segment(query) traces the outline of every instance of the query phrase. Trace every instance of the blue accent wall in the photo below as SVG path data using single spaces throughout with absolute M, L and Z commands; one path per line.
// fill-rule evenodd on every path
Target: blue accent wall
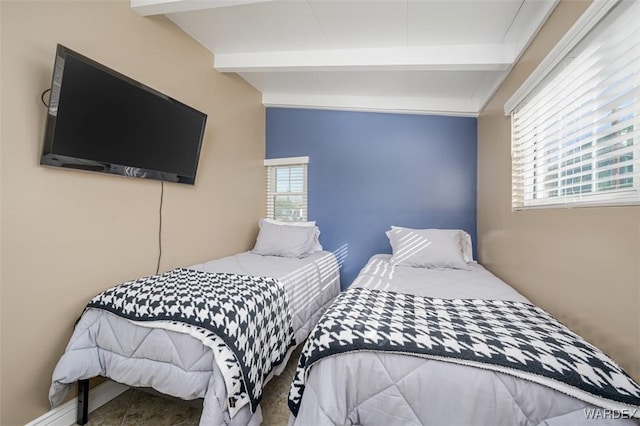
M 391 248 L 385 233 L 393 225 L 420 228 L 453 228 L 466 230 L 473 237 L 475 254 L 476 229 L 477 123 L 476 118 L 277 108 L 266 108 L 266 158 L 309 156 L 308 175 L 308 220 L 315 220 L 321 231 L 320 241 L 326 250 L 337 251 L 343 261 L 341 268 L 342 288 L 348 287 L 369 258 L 375 253 L 391 253 Z

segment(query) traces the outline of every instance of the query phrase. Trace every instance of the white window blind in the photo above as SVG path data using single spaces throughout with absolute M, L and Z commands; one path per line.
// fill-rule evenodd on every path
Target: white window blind
M 512 201 L 515 209 L 549 206 L 571 206 L 640 204 L 640 1 L 620 1 L 588 32 L 512 112 Z
M 286 158 L 265 160 L 265 164 L 267 168 L 267 188 L 266 217 L 286 221 L 307 221 L 307 171 L 308 157 L 294 157 L 292 158 Z

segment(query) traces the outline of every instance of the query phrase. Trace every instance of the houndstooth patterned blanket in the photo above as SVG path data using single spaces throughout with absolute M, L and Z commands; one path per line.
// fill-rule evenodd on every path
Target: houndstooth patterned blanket
M 390 351 L 478 367 L 509 374 L 548 386 L 594 405 L 611 409 L 639 408 L 640 404 L 640 386 L 607 356 L 561 324 L 545 311 L 531 304 L 519 302 L 472 299 L 437 299 L 399 293 L 361 288 L 352 288 L 341 294 L 323 316 L 311 333 L 303 349 L 289 395 L 289 406 L 293 414 L 297 415 L 304 390 L 307 373 L 313 364 L 326 357 L 346 352 L 363 350 Z
M 263 382 L 274 367 L 282 362 L 288 350 L 295 344 L 288 301 L 284 287 L 274 278 L 248 276 L 225 273 L 210 273 L 181 268 L 164 273 L 129 281 L 109 289 L 93 298 L 86 308 L 104 309 L 145 327 L 160 328 L 191 334 L 213 350 L 216 362 L 224 377 L 229 399 L 229 409 L 231 417 L 245 404 L 250 403 L 253 412 L 261 400 Z

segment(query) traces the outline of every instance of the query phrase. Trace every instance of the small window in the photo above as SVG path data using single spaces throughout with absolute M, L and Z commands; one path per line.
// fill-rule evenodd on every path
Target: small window
M 307 171 L 308 157 L 294 157 L 290 158 L 269 159 L 264 161 L 267 169 L 267 194 L 266 217 L 283 221 L 307 221 Z
M 512 199 L 514 209 L 541 207 L 640 204 L 640 2 L 623 0 L 618 2 L 600 2 L 594 7 L 607 8 L 585 33 L 574 46 L 567 48 L 555 65 L 539 77 L 538 81 L 511 109 L 512 125 Z

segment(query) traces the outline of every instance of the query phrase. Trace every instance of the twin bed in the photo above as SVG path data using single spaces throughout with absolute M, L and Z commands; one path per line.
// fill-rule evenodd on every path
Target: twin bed
M 290 425 L 557 425 L 636 424 L 640 415 L 640 387 L 605 355 L 581 339 L 470 258 L 469 237 L 460 230 L 415 230 L 393 227 L 388 233 L 394 255 L 374 255 L 347 291 L 343 292 L 325 313 L 305 343 L 289 395 Z
M 282 372 L 293 349 L 303 341 L 322 313 L 340 291 L 338 264 L 334 255 L 321 249 L 318 240 L 319 232 L 312 221 L 296 227 L 262 221 L 254 250 L 126 283 L 108 290 L 92 300 L 78 321 L 66 350 L 54 370 L 49 399 L 53 406 L 60 404 L 76 382 L 100 376 L 131 386 L 152 388 L 162 393 L 187 400 L 203 398 L 202 425 L 259 425 L 263 419 L 259 404 L 262 386 L 273 376 Z M 222 293 L 213 298 L 224 303 L 206 305 L 201 294 L 189 294 L 194 301 L 179 307 L 183 314 L 191 314 L 184 325 L 163 314 L 177 310 L 175 302 L 180 295 L 179 286 L 183 281 L 190 287 L 205 288 L 213 280 Z M 227 361 L 235 356 L 264 358 L 260 366 L 249 361 L 240 367 Z M 230 337 L 223 342 L 210 335 L 211 324 L 216 325 L 217 320 Z M 284 289 L 287 310 L 272 310 L 278 291 Z M 264 330 L 285 317 L 291 319 L 273 333 L 268 335 Z M 254 397 L 247 397 L 246 381 L 257 381 Z M 86 424 L 86 400 L 79 410 L 79 424 Z M 206 314 L 201 307 L 216 313 L 202 324 L 192 320 L 201 318 Z M 253 324 L 242 315 L 262 318 L 262 324 Z M 155 309 L 162 315 L 144 316 Z M 235 347 L 235 353 L 226 352 L 227 346 Z M 244 293 L 235 293 L 236 288 L 244 289 Z M 262 295 L 275 289 L 261 300 Z M 237 313 L 237 319 L 228 320 Z
M 118 292 L 124 294 L 121 304 L 131 303 L 131 293 L 116 289 L 92 300 L 80 319 L 66 351 L 55 369 L 49 399 L 56 406 L 75 382 L 99 375 L 133 386 L 152 387 L 160 392 L 186 399 L 204 398 L 201 425 L 258 425 L 262 420 L 259 404 L 262 386 L 275 374 L 281 374 L 294 347 L 307 338 L 289 394 L 290 425 L 475 425 L 584 424 L 587 418 L 593 419 L 587 424 L 632 423 L 640 416 L 640 387 L 601 352 L 579 338 L 471 259 L 470 236 L 458 230 L 416 230 L 394 227 L 387 233 L 394 254 L 373 256 L 348 290 L 339 294 L 338 264 L 333 254 L 320 250 L 315 223 L 296 227 L 262 221 L 256 246 L 253 251 L 162 274 L 161 287 L 173 286 L 187 270 L 189 283 L 213 276 L 230 293 L 236 288 L 249 289 L 235 298 L 243 300 L 238 312 L 249 310 L 254 303 L 261 307 L 252 314 L 262 318 L 270 310 L 291 322 L 265 327 L 271 333 L 258 342 L 258 332 L 248 337 L 236 330 L 255 326 L 223 320 L 232 337 L 226 340 L 201 338 L 212 335 L 194 323 L 177 325 L 173 319 L 150 321 L 143 315 L 157 307 L 152 290 L 143 300 L 152 302 L 128 317 L 111 312 Z M 285 289 L 281 306 L 275 290 L 272 298 L 244 305 L 262 285 L 274 288 Z M 267 359 L 258 368 L 251 364 L 229 365 L 228 358 L 243 358 L 250 347 Z M 147 287 L 149 279 L 129 283 L 136 292 Z M 524 372 L 518 364 L 533 365 L 538 371 Z M 201 316 L 197 303 L 187 312 Z M 241 347 L 230 356 L 227 348 Z M 565 384 L 562 375 L 571 379 Z

